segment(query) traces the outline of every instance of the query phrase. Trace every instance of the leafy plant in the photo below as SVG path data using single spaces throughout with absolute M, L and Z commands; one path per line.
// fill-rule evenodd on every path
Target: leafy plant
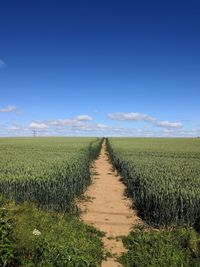
M 152 266 L 157 267 L 180 267 L 196 267 L 200 266 L 200 261 L 199 248 L 200 236 L 192 229 L 180 228 L 176 230 L 174 229 L 163 231 L 159 231 L 151 230 L 145 231 L 137 229 L 131 232 L 129 236 L 123 238 L 124 245 L 129 251 L 125 253 L 120 257 L 120 262 L 127 267 L 148 267 Z
M 15 266 L 15 265 L 17 261 L 16 251 L 15 250 L 13 236 L 12 237 L 13 229 L 13 221 L 9 218 L 7 216 L 7 211 L 3 206 L 3 199 L 0 195 L 0 266 L 6 267 L 9 266 Z
M 17 205 L 10 206 L 11 213 L 16 223 L 13 234 L 16 241 L 16 247 L 22 266 L 46 266 L 44 267 L 76 266 L 91 267 L 100 266 L 102 260 L 104 256 L 103 245 L 101 239 L 102 233 L 90 226 L 85 225 L 73 216 L 69 214 L 68 215 L 64 215 L 52 213 L 48 213 L 39 209 L 32 205 L 25 203 L 26 204 L 15 206 Z

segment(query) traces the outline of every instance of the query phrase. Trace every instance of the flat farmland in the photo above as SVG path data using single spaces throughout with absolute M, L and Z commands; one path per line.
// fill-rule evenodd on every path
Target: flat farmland
M 17 202 L 30 201 L 35 203 L 39 206 L 48 209 L 63 211 L 67 210 L 70 206 L 75 196 L 81 194 L 90 181 L 90 162 L 98 155 L 101 144 L 101 139 L 95 138 L 61 138 L 0 138 L 0 191 L 4 196 Z
M 200 214 L 200 139 L 172 138 L 110 138 L 107 142 L 108 149 L 112 162 L 121 175 L 123 180 L 127 187 L 127 192 L 134 200 L 134 205 L 139 212 L 141 217 L 151 224 L 167 226 L 174 224 L 194 225 L 198 223 Z
M 51 137 L 36 137 L 32 138 L 0 138 L 0 217 L 1 221 L 0 266 L 72 266 L 91 267 L 106 266 L 110 267 L 127 266 L 147 267 L 149 266 L 162 267 L 168 266 L 199 267 L 200 261 L 200 138 L 139 138 Z

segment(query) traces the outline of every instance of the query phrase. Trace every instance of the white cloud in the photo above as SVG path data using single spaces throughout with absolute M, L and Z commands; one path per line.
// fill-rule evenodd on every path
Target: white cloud
M 109 126 L 104 124 L 99 123 L 98 122 L 97 127 L 101 129 L 105 129 L 109 128 Z
M 45 121 L 34 121 L 29 124 L 29 128 L 34 129 L 43 129 L 52 128 L 59 127 L 57 128 L 76 127 L 81 127 L 81 126 L 86 124 L 86 122 L 87 122 L 93 119 L 93 118 L 87 115 L 79 115 L 72 119 L 56 119 Z
M 23 127 L 21 125 L 14 123 L 7 129 L 10 131 L 16 131 L 23 130 Z
M 60 127 L 69 125 L 73 125 L 78 123 L 85 122 L 93 120 L 94 119 L 90 116 L 86 115 L 79 115 L 74 118 L 72 119 L 58 119 L 50 120 L 48 123 L 53 126 L 57 126 Z
M 15 123 L 11 125 L 0 125 L 0 136 L 32 136 L 32 130 L 36 129 L 36 135 L 39 136 L 102 136 L 139 137 L 196 137 L 200 135 L 200 128 L 189 129 L 163 128 L 155 127 L 154 123 L 151 127 L 144 126 L 141 128 L 135 128 L 121 127 L 111 126 L 104 124 L 99 123 L 81 122 L 74 122 L 71 124 L 64 125 L 61 127 L 57 127 L 57 125 L 52 125 L 47 121 L 33 121 L 28 125 L 22 125 Z
M 0 59 L 0 67 L 1 67 L 5 66 L 5 62 L 4 61 Z
M 112 113 L 108 114 L 109 118 L 114 120 L 115 119 L 121 121 L 141 121 L 145 122 L 142 128 L 124 127 L 107 125 L 101 122 L 95 123 L 91 121 L 93 118 L 87 115 L 78 115 L 73 118 L 45 120 L 35 120 L 31 122 L 27 125 L 21 125 L 14 123 L 10 125 L 6 125 L 0 127 L 0 136 L 32 136 L 32 130 L 36 129 L 37 135 L 46 136 L 91 136 L 120 136 L 137 137 L 141 136 L 146 137 L 165 137 L 186 136 L 190 137 L 200 135 L 199 126 L 195 129 L 184 129 L 181 122 L 159 121 L 155 118 L 146 114 L 136 113 Z M 11 112 L 17 109 L 15 106 L 9 106 L 0 110 L 2 112 Z
M 90 121 L 94 119 L 90 116 L 86 115 L 79 115 L 75 117 L 74 120 L 77 121 Z
M 155 118 L 147 114 L 145 114 L 130 112 L 132 113 L 111 113 L 107 115 L 108 118 L 112 120 L 125 121 L 144 121 L 152 123 L 154 127 L 155 126 L 160 127 L 165 129 L 169 131 L 170 130 L 181 129 L 183 126 L 181 122 L 160 121 L 159 121 Z
M 2 113 L 17 112 L 19 112 L 19 109 L 14 105 L 11 105 L 7 106 L 5 108 L 1 108 L 0 111 Z
M 49 124 L 53 126 L 58 126 L 59 127 L 69 125 L 72 123 L 72 120 L 68 119 L 57 119 L 49 121 Z
M 164 128 L 169 130 L 170 129 L 178 129 L 182 128 L 183 124 L 182 126 L 182 123 L 178 122 L 161 121 L 159 122 L 158 123 L 157 121 L 156 126 Z
M 97 124 L 93 123 L 76 123 L 71 126 L 73 130 L 74 129 L 75 129 L 79 131 L 88 131 L 86 132 L 91 131 L 96 132 L 109 130 L 110 128 L 110 126 L 104 124 L 98 123 Z
M 112 120 L 125 121 L 147 121 L 151 122 L 156 121 L 154 120 L 156 119 L 151 116 L 146 114 L 137 113 L 133 112 L 129 113 L 124 113 L 118 112 L 116 113 L 111 113 L 107 115 L 108 118 Z
M 30 123 L 29 126 L 30 129 L 46 129 L 50 127 L 46 124 L 47 123 L 33 121 L 33 122 Z

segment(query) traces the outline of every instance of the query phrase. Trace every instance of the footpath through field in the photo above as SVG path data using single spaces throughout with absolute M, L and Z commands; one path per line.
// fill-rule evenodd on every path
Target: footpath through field
M 127 235 L 129 233 L 131 226 L 138 223 L 140 220 L 135 211 L 131 207 L 131 201 L 124 196 L 125 187 L 116 171 L 113 171 L 113 167 L 109 160 L 106 150 L 106 145 L 104 140 L 99 157 L 94 163 L 91 169 L 92 179 L 92 184 L 88 188 L 85 194 L 87 201 L 81 204 L 82 213 L 81 216 L 82 220 L 88 224 L 93 226 L 100 230 L 105 232 L 107 234 L 103 239 L 104 245 L 107 251 L 113 254 L 114 256 L 106 261 L 103 260 L 102 267 L 113 267 L 122 266 L 116 261 L 115 257 L 120 255 L 121 253 L 125 251 L 121 240 L 117 240 L 116 237 L 123 235 Z

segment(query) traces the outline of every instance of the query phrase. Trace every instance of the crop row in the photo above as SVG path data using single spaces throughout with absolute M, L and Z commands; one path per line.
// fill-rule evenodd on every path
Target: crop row
M 200 139 L 155 139 L 151 138 L 147 139 L 137 138 L 112 138 L 107 141 L 107 147 L 112 161 L 114 165 L 121 174 L 123 180 L 127 187 L 127 192 L 134 200 L 134 204 L 141 216 L 147 221 L 156 225 L 162 225 L 167 226 L 173 224 L 182 224 L 191 225 L 198 224 L 200 220 Z
M 101 145 L 101 140 L 96 138 L 20 138 L 16 139 L 0 139 L 0 192 L 5 196 L 18 202 L 27 201 L 31 201 L 35 203 L 39 206 L 48 209 L 63 211 L 69 209 L 73 201 L 74 197 L 83 192 L 86 187 L 90 182 L 90 162 L 98 155 Z

